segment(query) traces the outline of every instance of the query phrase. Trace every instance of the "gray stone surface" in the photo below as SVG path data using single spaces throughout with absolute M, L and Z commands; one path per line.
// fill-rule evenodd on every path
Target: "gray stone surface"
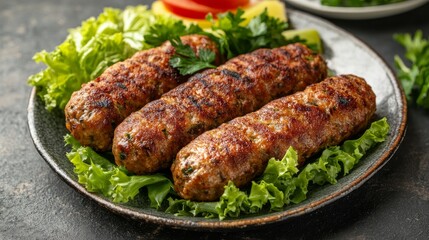
M 41 70 L 42 66 L 34 63 L 31 59 L 34 53 L 42 49 L 50 51 L 63 40 L 67 33 L 66 29 L 77 26 L 86 18 L 98 15 L 104 6 L 121 7 L 133 4 L 146 3 L 151 1 L 109 0 L 98 1 L 86 0 L 20 0 L 8 1 L 0 0 L 0 162 L 2 167 L 0 173 L 0 239 L 189 239 L 193 238 L 212 239 L 281 239 L 288 238 L 311 239 L 429 239 L 429 127 L 429 112 L 411 105 L 409 109 L 407 134 L 400 148 L 387 165 L 360 188 L 340 200 L 307 215 L 289 220 L 282 223 L 258 229 L 243 230 L 233 233 L 196 232 L 173 229 L 148 223 L 136 222 L 111 213 L 72 189 L 55 174 L 35 150 L 28 131 L 26 109 L 31 88 L 26 83 L 28 76 Z M 391 39 L 395 32 L 407 32 L 414 33 L 416 29 L 422 29 L 427 37 L 429 33 L 429 3 L 423 7 L 398 16 L 375 20 L 359 21 L 329 20 L 349 31 L 369 44 L 393 67 L 393 55 L 403 53 L 402 47 Z

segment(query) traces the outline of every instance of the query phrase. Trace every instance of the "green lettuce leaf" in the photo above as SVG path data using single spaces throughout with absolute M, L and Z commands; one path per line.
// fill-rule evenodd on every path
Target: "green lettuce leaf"
M 78 177 L 78 182 L 83 185 L 90 192 L 100 193 L 116 202 L 125 203 L 132 199 L 139 193 L 141 188 L 146 187 L 148 191 L 148 197 L 150 201 L 150 206 L 154 208 L 160 208 L 167 195 L 172 189 L 172 184 L 168 177 L 160 174 L 135 176 L 128 173 L 126 169 L 117 166 L 104 157 L 100 155 L 90 148 L 81 146 L 78 141 L 74 139 L 71 135 L 66 135 L 65 140 L 66 144 L 71 146 L 71 151 L 67 153 L 67 157 L 74 166 L 74 171 Z
M 169 206 L 165 211 L 168 213 L 173 213 L 177 216 L 202 216 L 208 218 L 212 218 L 217 216 L 218 212 L 216 208 L 217 204 L 216 202 L 194 202 L 189 200 L 179 199 L 173 199 L 171 196 L 168 200 L 169 202 Z
M 46 68 L 40 72 L 29 77 L 28 82 L 31 85 L 36 87 L 38 96 L 42 98 L 48 110 L 56 108 L 64 109 L 72 93 L 80 88 L 82 84 L 94 79 L 100 75 L 106 68 L 113 64 L 126 59 L 133 55 L 137 51 L 153 47 L 162 43 L 161 41 L 154 41 L 153 38 L 146 41 L 145 37 L 158 25 L 162 25 L 165 32 L 176 32 L 176 28 L 182 29 L 181 34 L 186 34 L 186 29 L 182 22 L 168 17 L 155 15 L 144 6 L 131 6 L 122 11 L 119 9 L 107 8 L 96 18 L 90 18 L 82 23 L 80 27 L 69 30 L 69 34 L 64 42 L 55 48 L 53 52 L 42 51 L 35 54 L 33 58 L 35 62 L 45 64 Z
M 339 177 L 347 175 L 359 161 L 370 149 L 386 139 L 389 132 L 389 126 L 386 117 L 372 123 L 370 127 L 358 139 L 345 141 L 341 146 L 335 146 L 325 149 L 315 161 L 308 164 L 301 170 L 298 169 L 298 154 L 292 147 L 288 149 L 283 159 L 279 160 L 273 158 L 270 159 L 264 172 L 257 180 L 252 182 L 251 190 L 241 190 L 235 186 L 232 182 L 228 183 L 223 194 L 218 202 L 201 203 L 177 199 L 178 200 L 169 199 L 170 206 L 168 212 L 183 216 L 191 215 L 193 216 L 218 217 L 220 220 L 237 217 L 242 214 L 249 214 L 258 212 L 267 207 L 271 211 L 278 211 L 283 209 L 286 205 L 299 203 L 303 201 L 307 198 L 308 190 L 311 185 L 336 184 Z M 211 207 L 206 213 L 200 204 L 204 204 Z

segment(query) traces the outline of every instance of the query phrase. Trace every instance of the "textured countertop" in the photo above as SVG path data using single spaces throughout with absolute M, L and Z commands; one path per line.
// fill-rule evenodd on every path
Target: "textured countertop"
M 106 6 L 122 8 L 127 5 L 144 4 L 151 1 L 111 0 L 96 1 L 92 0 L 18 0 L 8 1 L 0 0 L 0 162 L 2 167 L 0 173 L 0 239 L 190 239 L 194 238 L 207 239 L 283 239 L 287 238 L 310 239 L 429 239 L 429 112 L 410 105 L 408 115 L 408 126 L 406 135 L 399 149 L 387 164 L 368 181 L 359 188 L 341 199 L 306 215 L 288 220 L 281 223 L 257 229 L 241 230 L 237 232 L 197 232 L 174 229 L 153 224 L 137 222 L 117 215 L 101 207 L 97 203 L 78 193 L 61 179 L 40 156 L 33 145 L 27 125 L 27 106 L 31 88 L 27 83 L 28 76 L 41 70 L 41 66 L 32 61 L 33 54 L 43 49 L 50 51 L 65 39 L 68 28 L 76 27 L 84 20 L 91 16 L 97 16 Z M 429 34 L 429 3 L 420 8 L 394 17 L 364 21 L 328 20 L 355 35 L 371 46 L 392 68 L 394 54 L 403 54 L 403 48 L 392 39 L 393 33 L 406 32 L 412 33 L 421 28 L 427 38 Z

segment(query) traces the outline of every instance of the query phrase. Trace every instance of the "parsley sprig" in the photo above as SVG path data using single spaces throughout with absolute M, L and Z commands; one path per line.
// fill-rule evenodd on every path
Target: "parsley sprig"
M 179 37 L 184 35 L 193 34 L 202 34 L 208 36 L 217 43 L 221 55 L 220 59 L 229 59 L 239 55 L 253 51 L 260 48 L 273 48 L 278 47 L 295 42 L 303 42 L 305 41 L 297 37 L 290 39 L 286 39 L 282 33 L 289 28 L 288 23 L 268 15 L 267 9 L 263 12 L 245 24 L 246 19 L 243 17 L 244 11 L 239 8 L 236 13 L 228 12 L 217 15 L 217 21 L 215 21 L 212 15 L 208 15 L 206 19 L 212 22 L 212 27 L 207 32 L 196 25 L 185 26 L 182 22 L 172 22 L 168 24 L 160 23 L 163 27 L 154 25 L 145 36 L 145 41 L 154 45 L 159 45 L 164 41 L 169 40 L 177 51 L 170 61 L 170 65 L 179 70 L 180 74 L 185 75 L 192 74 L 206 68 L 215 68 L 214 62 L 216 58 L 215 53 L 207 49 L 199 49 L 198 57 L 191 48 L 191 47 L 182 43 Z
M 172 58 L 170 60 L 170 65 L 175 68 L 179 70 L 180 74 L 185 75 L 191 74 L 199 71 L 203 69 L 211 68 L 215 68 L 217 67 L 211 63 L 215 60 L 216 56 L 214 52 L 207 49 L 199 49 L 197 56 L 193 50 L 189 45 L 184 45 L 180 40 L 180 38 L 175 38 L 170 41 L 173 46 L 175 47 L 176 51 Z
M 192 34 L 198 34 L 209 35 L 195 23 L 187 26 L 181 21 L 171 21 L 169 22 L 161 22 L 152 26 L 144 37 L 146 42 L 154 46 L 160 45 L 166 41 L 170 41 L 175 48 L 175 53 L 170 60 L 170 65 L 179 70 L 180 74 L 185 75 L 192 74 L 206 68 L 215 68 L 216 66 L 212 64 L 216 57 L 215 53 L 207 49 L 198 49 L 199 54 L 197 56 L 191 47 L 182 43 L 180 36 Z
M 405 48 L 405 57 L 410 63 L 409 68 L 397 54 L 395 57 L 395 66 L 398 72 L 398 77 L 401 82 L 408 100 L 413 102 L 413 97 L 418 96 L 415 100 L 418 106 L 429 109 L 429 38 L 424 38 L 422 31 L 418 30 L 413 37 L 411 34 L 395 34 L 393 38 Z
M 247 53 L 257 49 L 265 47 L 270 48 L 279 47 L 288 43 L 287 39 L 281 34 L 289 27 L 288 23 L 272 17 L 268 15 L 267 9 L 259 15 L 249 21 L 248 25 L 242 24 L 247 20 L 243 17 L 244 11 L 239 8 L 236 13 L 229 12 L 218 15 L 218 21 L 214 22 L 213 17 L 208 15 L 207 20 L 212 22 L 213 39 L 218 43 L 220 49 L 220 53 L 224 55 L 229 59 L 241 54 Z
M 164 22 L 159 22 L 151 26 L 147 32 L 144 36 L 144 41 L 149 44 L 153 46 L 158 46 L 168 40 L 177 39 L 181 36 L 192 34 L 204 34 L 204 32 L 198 25 L 194 24 L 187 26 L 181 21 L 170 19 L 164 19 Z

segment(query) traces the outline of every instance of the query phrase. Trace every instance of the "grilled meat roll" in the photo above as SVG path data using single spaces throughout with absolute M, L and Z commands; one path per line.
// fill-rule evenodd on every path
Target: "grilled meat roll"
M 346 139 L 364 129 L 372 117 L 376 109 L 375 95 L 370 87 L 363 79 L 353 75 L 342 75 L 329 78 L 321 82 L 310 86 L 301 92 L 272 101 L 257 111 L 235 119 L 201 135 L 181 150 L 178 154 L 171 168 L 176 192 L 184 198 L 200 201 L 212 201 L 217 199 L 224 193 L 224 187 L 229 181 L 233 181 L 236 186 L 241 187 L 246 185 L 255 177 L 262 174 L 270 158 L 282 159 L 287 150 L 291 145 L 298 153 L 301 166 L 307 158 L 328 146 L 339 144 Z
M 106 71 L 94 80 L 83 85 L 81 89 L 73 93 L 70 100 L 65 108 L 66 126 L 71 133 L 82 145 L 89 146 L 99 151 L 106 151 L 111 149 L 114 130 L 118 124 L 131 113 L 141 108 L 149 102 L 159 98 L 163 94 L 177 86 L 188 79 L 190 77 L 180 75 L 178 71 L 169 65 L 169 61 L 175 50 L 169 41 L 159 47 L 138 52 L 130 58 L 122 62 L 117 63 L 106 69 Z M 198 35 L 181 36 L 182 44 L 189 45 L 198 55 L 199 49 L 208 49 L 215 52 L 217 56 L 219 56 L 216 44 L 206 36 Z
M 193 76 L 190 80 L 165 94 L 159 99 L 148 104 L 140 110 L 130 115 L 116 128 L 114 137 L 112 150 L 117 164 L 123 165 L 131 172 L 138 174 L 150 173 L 170 167 L 172 161 L 181 148 L 202 133 L 236 117 L 254 111 L 275 98 L 304 89 L 308 85 L 323 80 L 327 74 L 327 67 L 323 58 L 301 44 L 292 44 L 274 49 L 260 49 L 248 54 L 241 55 L 214 69 L 207 70 Z

